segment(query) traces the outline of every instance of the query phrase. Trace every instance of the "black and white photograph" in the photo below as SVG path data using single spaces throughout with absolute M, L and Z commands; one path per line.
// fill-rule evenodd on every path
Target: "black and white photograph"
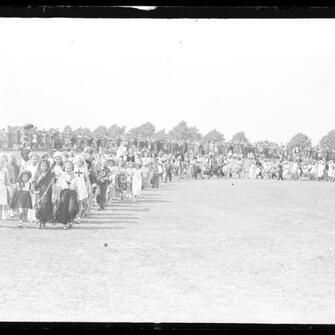
M 140 18 L 0 17 L 0 136 L 0 322 L 94 322 L 332 324 L 335 320 L 335 22 L 332 18 L 263 19 L 227 18 Z

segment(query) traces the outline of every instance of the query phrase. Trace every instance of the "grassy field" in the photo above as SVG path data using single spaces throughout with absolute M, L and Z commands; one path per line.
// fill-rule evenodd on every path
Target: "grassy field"
M 164 185 L 159 189 L 145 191 L 141 201 L 116 203 L 104 212 L 93 212 L 91 217 L 73 230 L 65 231 L 59 226 L 49 225 L 48 230 L 39 230 L 34 227 L 19 230 L 14 222 L 0 222 L 0 321 L 56 321 L 161 322 L 210 322 L 335 323 L 335 228 L 334 183 L 257 180 L 201 180 L 178 182 Z

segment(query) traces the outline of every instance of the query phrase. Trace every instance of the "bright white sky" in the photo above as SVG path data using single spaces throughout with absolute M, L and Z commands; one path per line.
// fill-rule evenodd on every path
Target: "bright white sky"
M 150 120 L 158 129 L 170 129 L 183 119 L 191 126 L 197 126 L 203 134 L 214 128 L 224 133 L 228 140 L 237 131 L 243 130 L 251 141 L 266 139 L 286 143 L 296 132 L 303 132 L 310 136 L 314 144 L 330 130 L 335 127 L 335 20 L 271 20 L 267 19 L 221 20 L 208 19 L 202 20 L 90 19 L 0 19 L 0 126 L 21 125 L 28 122 L 42 128 L 58 127 L 62 128 L 66 125 L 95 128 L 100 125 L 110 126 L 114 123 L 132 128 Z

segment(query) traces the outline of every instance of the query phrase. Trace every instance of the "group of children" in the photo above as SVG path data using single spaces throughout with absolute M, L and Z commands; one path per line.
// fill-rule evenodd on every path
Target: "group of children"
M 288 180 L 286 179 L 299 180 L 324 181 L 335 181 L 335 163 L 331 160 L 327 161 L 322 159 L 318 160 L 302 160 L 298 159 L 292 162 L 285 160 L 274 161 L 267 159 L 263 160 L 255 160 L 251 161 L 248 173 L 248 177 L 252 179 L 265 178 L 269 179 Z
M 13 155 L 0 157 L 0 218 L 5 220 L 7 216 L 13 217 L 17 216 L 19 227 L 24 227 L 28 221 L 38 223 L 39 228 L 45 228 L 47 223 L 61 223 L 65 229 L 71 228 L 74 223 L 81 223 L 82 218 L 90 214 L 90 209 L 93 205 L 99 210 L 103 210 L 114 201 L 118 201 L 128 198 L 134 201 L 138 200 L 144 187 L 159 188 L 161 183 L 171 182 L 175 178 L 179 180 L 189 178 L 199 179 L 209 178 L 214 175 L 218 177 L 232 177 L 235 172 L 238 177 L 284 179 L 289 178 L 298 179 L 307 174 L 312 175 L 318 180 L 323 178 L 335 181 L 335 163 L 321 161 L 308 164 L 301 162 L 274 162 L 269 160 L 247 159 L 235 159 L 212 155 L 197 156 L 179 154 L 175 155 L 145 151 L 127 150 L 121 147 L 114 155 L 94 154 L 92 148 L 88 147 L 80 154 L 71 151 L 59 152 L 52 151 L 44 155 L 33 153 L 26 149 L 22 150 L 19 160 Z
M 73 227 L 73 223 L 81 223 L 82 218 L 89 215 L 91 206 L 96 206 L 98 210 L 103 210 L 113 201 L 118 201 L 127 198 L 137 201 L 145 187 L 157 188 L 162 178 L 162 169 L 154 159 L 144 160 L 140 162 L 129 156 L 122 156 L 117 159 L 95 156 L 90 148 L 86 148 L 84 152 L 78 155 L 71 152 L 54 152 L 40 157 L 36 154 L 22 151 L 19 164 L 15 156 L 7 157 L 0 157 L 0 208 L 1 218 L 18 216 L 18 227 L 25 227 L 28 221 L 37 223 L 42 230 L 48 222 L 55 224 L 61 223 L 65 229 Z

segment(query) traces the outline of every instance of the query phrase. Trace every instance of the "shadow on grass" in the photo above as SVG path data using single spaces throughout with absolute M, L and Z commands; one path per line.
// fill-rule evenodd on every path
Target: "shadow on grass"
M 146 203 L 169 203 L 173 202 L 170 200 L 166 200 L 150 199 L 140 199 L 133 203 L 136 203 L 134 204 L 139 203 L 137 204 Z
M 155 194 L 158 190 L 151 188 L 146 190 L 152 192 L 145 194 L 136 201 L 129 199 L 125 199 L 119 202 L 112 202 L 104 211 L 97 211 L 97 208 L 92 208 L 92 211 L 88 218 L 83 218 L 82 223 L 80 224 L 74 224 L 71 230 L 86 230 L 109 229 L 127 229 L 127 227 L 114 226 L 117 224 L 136 224 L 139 222 L 139 218 L 131 214 L 138 212 L 145 212 L 150 210 L 150 207 L 144 207 L 140 204 L 170 203 L 173 201 L 161 199 L 161 194 Z M 16 230 L 35 229 L 40 230 L 38 225 L 31 224 L 23 228 L 18 227 L 18 221 L 14 218 L 8 219 L 10 220 L 3 221 L 4 225 L 3 226 L 0 220 L 0 229 L 18 229 Z M 54 224 L 48 222 L 46 225 L 46 230 L 63 230 L 63 224 L 59 223 Z M 159 190 L 161 192 L 164 188 Z
M 102 224 L 109 223 L 119 223 L 127 221 L 130 222 L 138 221 L 138 218 L 132 217 L 105 217 L 100 219 L 94 220 L 86 220 L 81 223 L 86 224 L 99 224 L 104 223 Z
M 116 207 L 113 207 L 109 209 L 111 212 L 114 211 L 121 211 L 138 212 L 142 212 L 151 210 L 149 208 L 129 207 L 125 207 L 119 206 L 121 207 L 114 206 Z M 107 215 L 108 215 L 108 213 L 104 214 Z M 119 212 L 118 214 L 120 214 Z M 99 215 L 100 217 L 100 214 Z
M 122 230 L 127 229 L 127 227 L 119 226 L 110 227 L 88 226 L 78 225 L 73 228 L 75 230 Z M 126 221 L 122 222 L 118 222 L 121 223 L 129 223 Z M 131 223 L 133 223 L 132 221 Z
M 0 225 L 0 229 L 12 229 L 23 230 L 21 231 L 28 229 L 38 229 L 38 225 L 34 226 L 27 226 L 23 228 L 18 227 L 18 224 L 16 222 L 12 222 L 14 223 L 10 225 L 1 225 L 1 222 Z
M 66 230 L 107 230 L 111 229 L 116 230 L 127 229 L 127 227 L 119 226 L 99 226 L 99 224 L 107 224 L 112 222 L 104 223 L 106 222 L 102 223 L 94 224 L 83 224 L 75 225 L 71 228 Z M 45 230 L 54 231 L 65 230 L 61 224 L 51 225 L 53 224 L 46 224 L 46 228 L 44 229 L 39 229 L 38 226 L 34 227 L 32 226 L 28 226 L 24 228 L 20 228 L 17 226 L 1 226 L 0 229 L 12 229 L 24 231 L 25 230 L 32 230 L 47 231 Z M 122 220 L 124 221 L 113 222 L 111 223 L 116 224 L 133 224 L 138 222 Z
M 119 213 L 107 214 L 108 213 L 101 215 L 93 215 L 88 218 L 86 218 L 83 220 L 81 221 L 86 222 L 95 221 L 100 219 L 105 220 L 108 218 L 112 219 L 110 220 L 119 219 L 138 219 L 138 217 L 135 217 L 126 213 Z M 98 220 L 97 222 L 99 222 Z

